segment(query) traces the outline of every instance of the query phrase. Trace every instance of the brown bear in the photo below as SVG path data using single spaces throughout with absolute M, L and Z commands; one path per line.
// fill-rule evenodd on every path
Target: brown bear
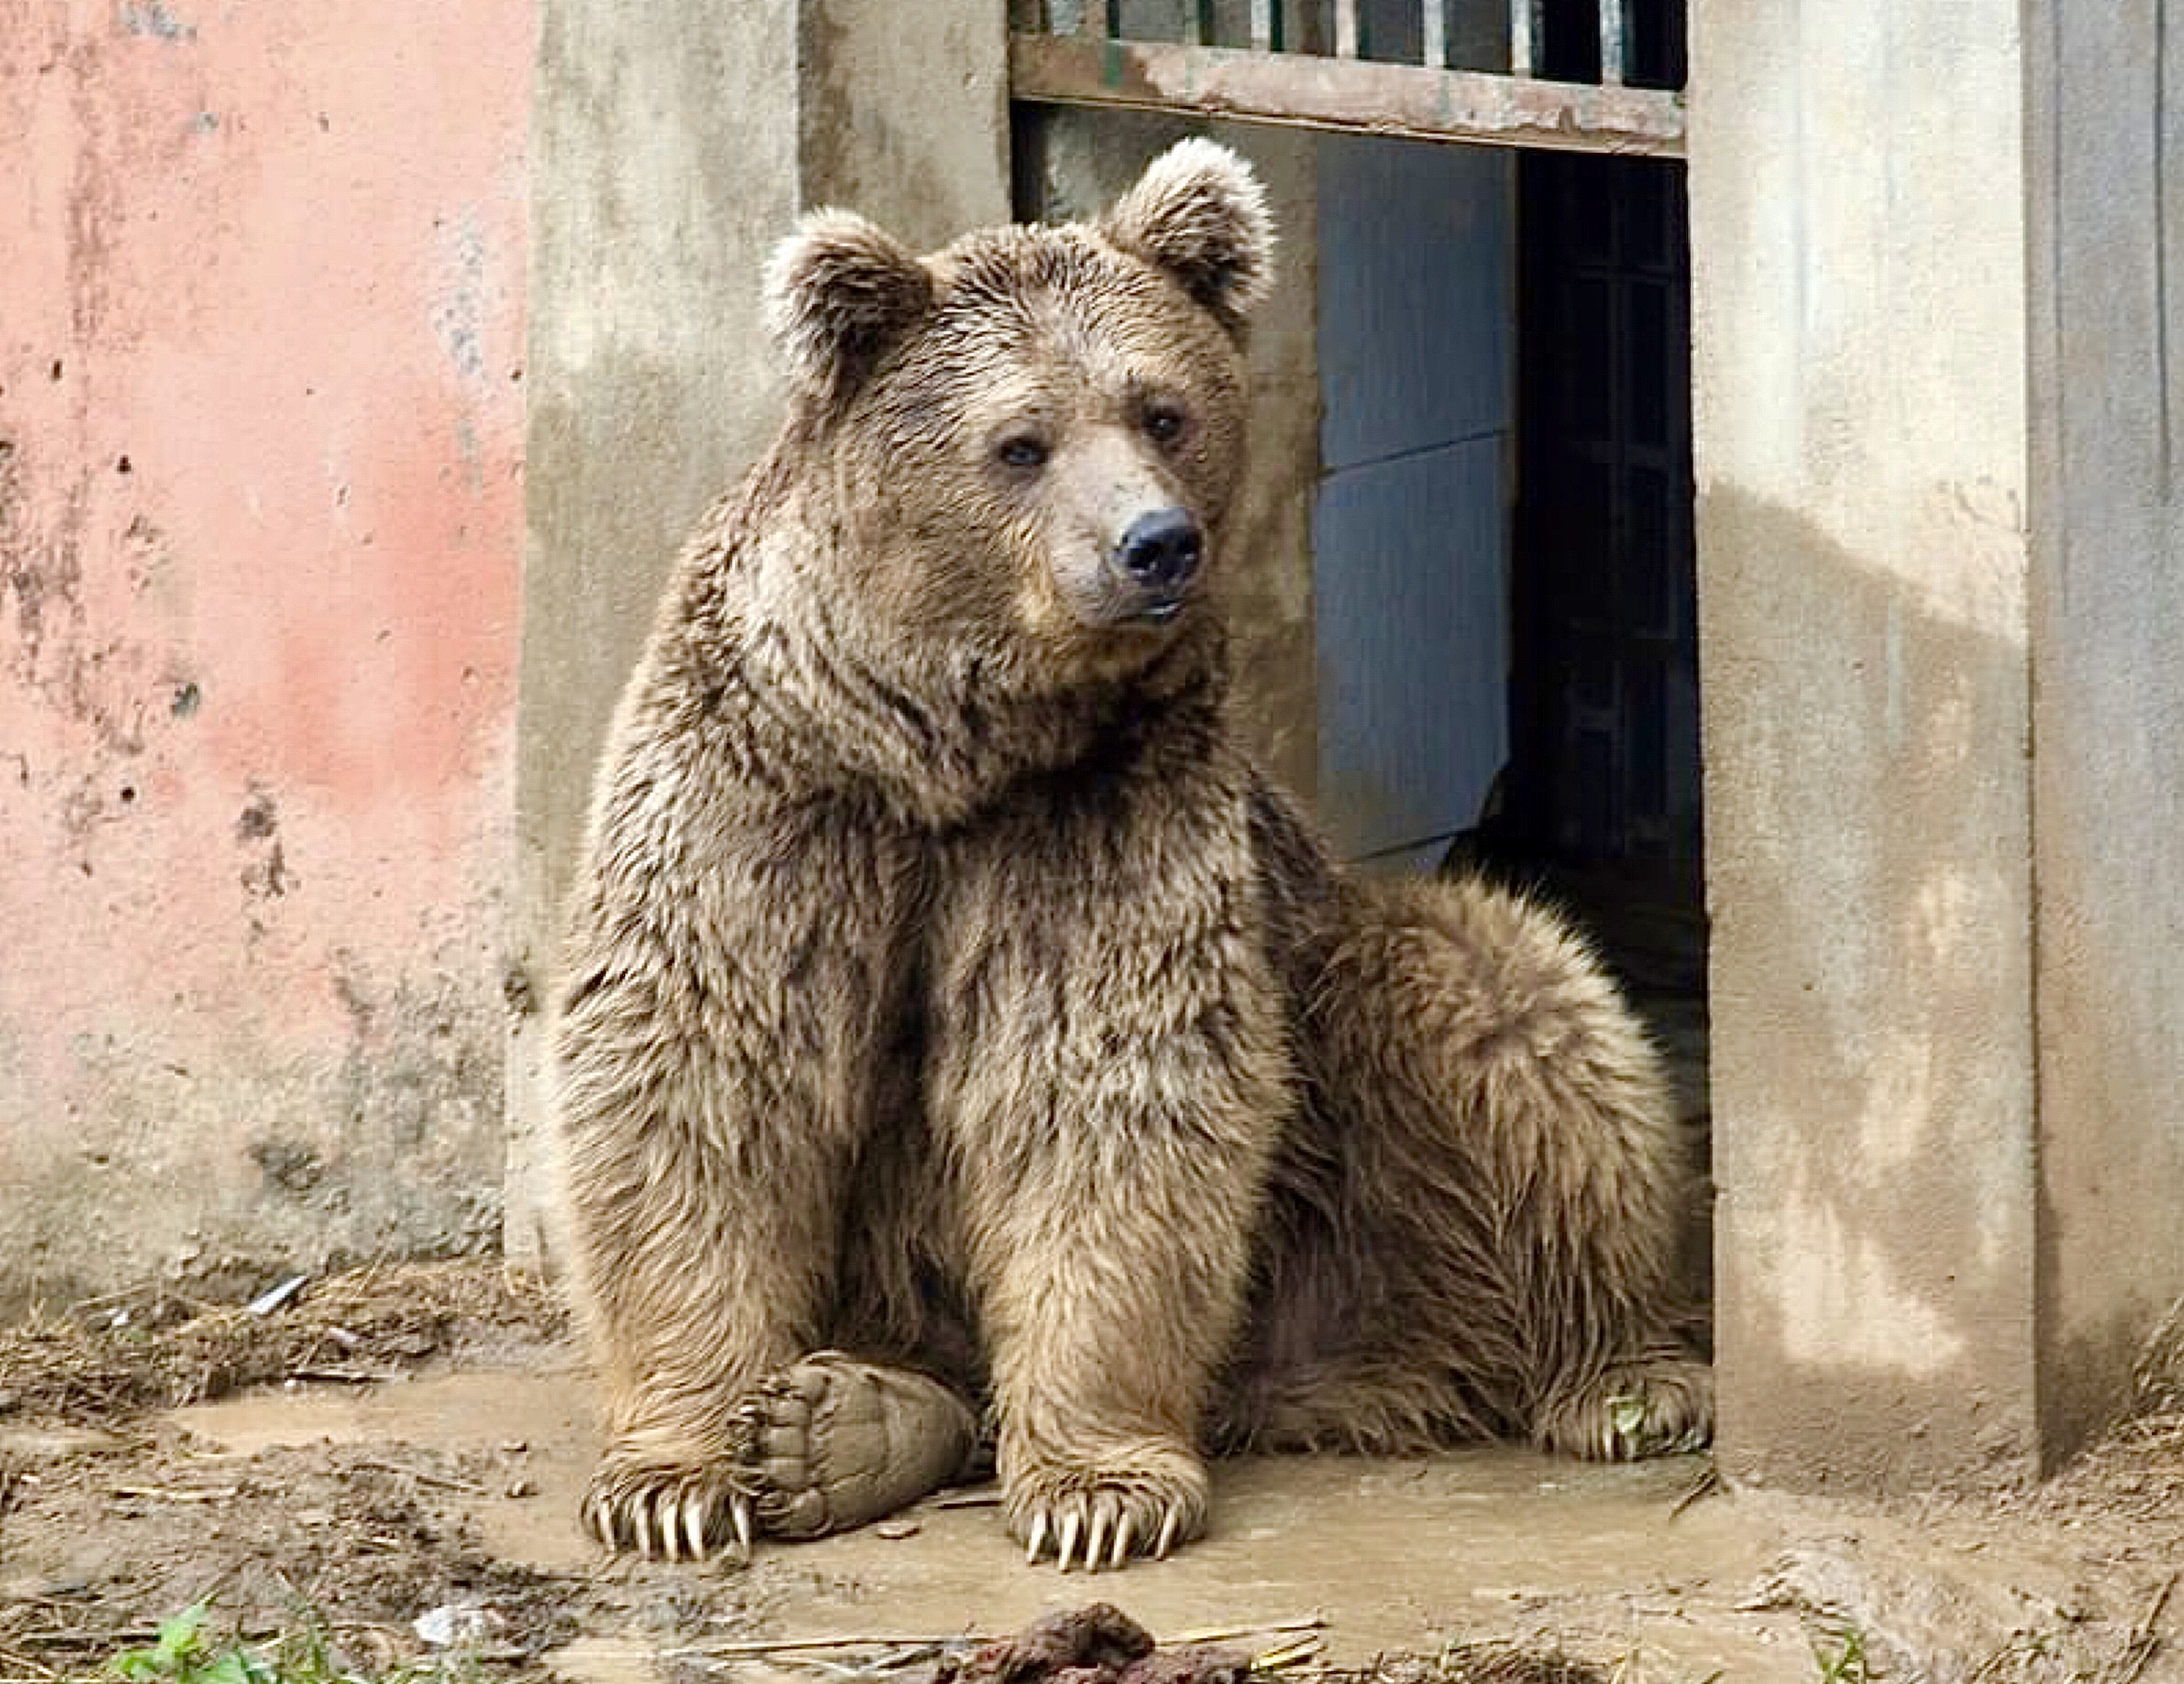
M 779 439 L 683 553 L 604 756 L 558 991 L 552 1049 L 572 1256 L 606 1398 L 607 1447 L 584 1509 L 601 1541 L 669 1558 L 861 1523 L 957 1477 L 988 1426 L 1009 1528 L 1033 1558 L 1115 1567 L 1199 1534 L 1208 1515 L 1207 1452 L 1242 1447 L 1405 1451 L 1498 1434 L 1601 1457 L 1697 1442 L 1710 1427 L 1708 1375 L 1678 1344 L 1671 1280 L 1687 1181 L 1655 1056 L 1601 966 L 1552 915 L 1486 885 L 1349 878 L 1240 748 L 1227 698 L 1219 587 L 1244 451 L 1246 315 L 1267 282 L 1272 234 L 1258 182 L 1230 152 L 1184 141 L 1096 222 L 985 230 L 923 259 L 854 215 L 816 213 L 776 256 L 768 299 L 793 392 Z

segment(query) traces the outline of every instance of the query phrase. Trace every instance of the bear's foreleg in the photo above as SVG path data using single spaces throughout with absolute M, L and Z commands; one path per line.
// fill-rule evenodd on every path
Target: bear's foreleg
M 1289 1103 L 1286 1057 L 1249 882 L 1216 875 L 1201 851 L 1162 879 L 1158 847 L 1092 849 L 1083 860 L 1041 860 L 1037 843 L 1003 838 L 958 903 L 940 977 L 931 1101 L 957 1170 L 971 1285 L 988 1348 L 1007 1526 L 1034 1560 L 1051 1551 L 1060 1566 L 1121 1567 L 1134 1553 L 1161 1555 L 1203 1530 L 1210 1491 L 1198 1441 L 1212 1375 L 1226 1357 L 1240 1305 L 1267 1165 Z
M 555 1030 L 556 1085 L 574 1272 L 604 1393 L 607 1445 L 583 1507 L 587 1527 L 607 1546 L 671 1558 L 703 1555 L 731 1538 L 748 1545 L 762 1484 L 747 1404 L 761 1382 L 826 1343 L 848 1178 L 869 1114 L 900 909 L 888 893 L 900 876 L 878 869 L 852 831 L 813 826 L 795 837 L 798 847 L 722 847 L 708 876 L 691 884 L 632 873 L 622 905 L 611 879 L 574 935 L 568 988 Z

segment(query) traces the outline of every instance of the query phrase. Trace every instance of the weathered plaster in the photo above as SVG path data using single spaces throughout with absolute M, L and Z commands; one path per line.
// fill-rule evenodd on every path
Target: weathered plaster
M 1691 168 L 1696 450 L 1711 950 L 1722 1457 L 1735 1474 L 1808 1485 L 1986 1483 L 2027 1478 L 2040 1463 L 2032 1319 L 2037 1250 L 2026 442 L 2023 112 L 2015 0 L 1923 10 L 1869 0 L 1833 9 L 1703 0 L 1693 6 Z
M 498 902 L 506 860 L 522 417 L 523 131 L 531 47 L 520 7 L 251 12 L 169 0 L 103 10 L 17 3 L 0 25 L 0 127 L 19 189 L 0 202 L 7 304 L 0 327 L 0 1310 L 225 1257 L 307 1265 L 335 1253 L 466 1244 L 488 1230 L 498 1195 Z
M 2089 7 L 2044 3 L 2027 8 L 2027 87 L 2034 213 L 2029 265 L 2032 323 L 2035 706 L 2042 1244 L 2039 1310 L 2041 1420 L 2055 1454 L 2083 1442 L 2127 1396 L 2133 1358 L 2148 1330 L 2184 1290 L 2184 685 L 2179 683 L 2179 632 L 2184 625 L 2184 36 L 2152 4 Z
M 1908 604 L 1898 576 L 1843 552 L 1792 513 L 1712 486 L 1700 495 L 1706 729 L 1717 1261 L 1716 1334 L 1726 1464 L 1741 1475 L 1819 1486 L 2012 1482 L 2034 1471 L 2031 1301 L 2035 1237 L 2024 650 Z

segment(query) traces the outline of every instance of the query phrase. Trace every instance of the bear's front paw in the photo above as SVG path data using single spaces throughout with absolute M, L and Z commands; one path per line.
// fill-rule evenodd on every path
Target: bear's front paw
M 978 1444 L 978 1420 L 972 1409 L 954 1391 L 924 1375 L 823 1350 L 770 1376 L 737 1408 L 737 1456 L 748 1474 L 758 1521 L 765 1532 L 781 1538 L 807 1538 L 860 1526 L 903 1507 L 962 1475 Z
M 1122 1569 L 1135 1554 L 1164 1559 L 1177 1544 L 1197 1538 L 1204 1530 L 1209 1505 L 1209 1484 L 1202 1463 L 1184 1447 L 1151 1445 L 1138 1454 L 1118 1454 L 1086 1463 L 1043 1463 L 1006 1479 L 1005 1517 L 1010 1534 L 1026 1546 L 1026 1561 L 1039 1562 L 1051 1548 L 1056 1564 L 1065 1573 L 1079 1562 L 1090 1571 Z
M 744 1556 L 749 1554 L 753 1534 L 753 1504 L 748 1475 L 727 1461 L 676 1462 L 633 1452 L 610 1452 L 593 1476 L 581 1507 L 582 1521 L 592 1537 L 611 1550 L 631 1550 L 650 1560 L 704 1560 L 732 1538 Z

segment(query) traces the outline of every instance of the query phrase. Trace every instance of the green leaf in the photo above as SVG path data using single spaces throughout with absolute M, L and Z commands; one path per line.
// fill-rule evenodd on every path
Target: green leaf
M 161 1680 L 186 1681 L 192 1674 L 202 1646 L 202 1628 L 211 1610 L 211 1599 L 207 1596 L 160 1623 L 155 1645 L 124 1653 L 109 1661 L 109 1669 L 121 1679 L 138 1681 Z
M 241 1648 L 232 1648 L 192 1674 L 191 1684 L 267 1684 L 273 1674 Z

